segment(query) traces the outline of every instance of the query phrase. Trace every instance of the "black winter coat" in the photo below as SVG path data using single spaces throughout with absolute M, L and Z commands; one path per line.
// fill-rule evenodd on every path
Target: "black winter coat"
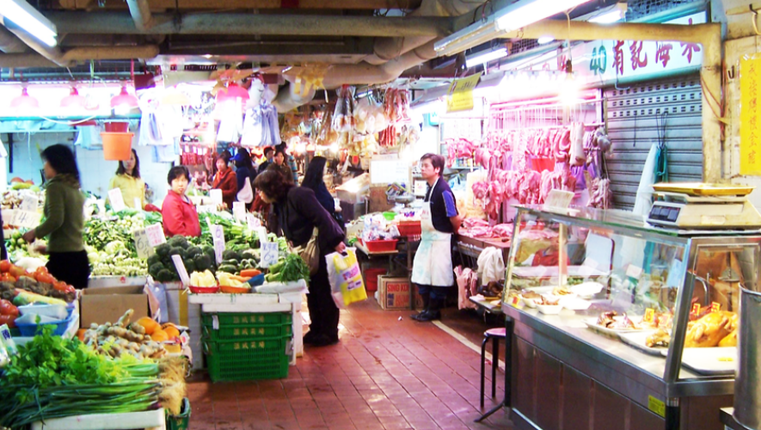
M 275 202 L 275 209 L 278 217 L 280 229 L 286 238 L 295 246 L 300 246 L 306 244 L 312 236 L 313 228 L 318 227 L 318 243 L 322 254 L 329 254 L 345 237 L 344 233 L 336 222 L 320 203 L 312 190 L 304 187 L 292 187 L 283 202 Z

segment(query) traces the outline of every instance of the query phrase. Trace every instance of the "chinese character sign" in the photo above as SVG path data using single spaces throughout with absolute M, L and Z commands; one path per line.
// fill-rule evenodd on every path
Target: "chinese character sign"
M 761 80 L 761 57 L 759 58 L 743 58 L 740 63 L 741 116 L 740 129 L 740 175 L 761 176 L 761 111 L 758 104 L 760 92 L 758 87 Z

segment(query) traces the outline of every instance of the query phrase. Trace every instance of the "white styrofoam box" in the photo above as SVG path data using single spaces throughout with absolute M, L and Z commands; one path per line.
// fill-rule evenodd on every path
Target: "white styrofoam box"
M 125 286 L 141 286 L 146 284 L 147 280 L 146 276 L 127 277 L 123 276 L 91 276 L 88 280 L 88 288 L 124 287 Z
M 275 304 L 279 303 L 279 299 L 278 294 L 189 294 L 189 303 L 205 305 L 213 304 L 218 305 L 250 305 L 271 304 Z M 238 312 L 236 311 L 228 311 L 231 312 Z
M 165 410 L 162 408 L 154 410 L 141 412 L 106 414 L 96 414 L 73 416 L 64 418 L 48 419 L 44 422 L 38 422 L 32 423 L 32 430 L 118 430 L 142 428 L 159 429 L 166 429 L 165 422 Z
M 253 304 L 239 303 L 234 304 L 226 303 L 224 304 L 206 304 L 202 305 L 202 311 L 206 313 L 231 312 L 248 313 L 284 312 L 290 312 L 292 309 L 292 305 L 288 303 L 258 304 L 254 305 Z

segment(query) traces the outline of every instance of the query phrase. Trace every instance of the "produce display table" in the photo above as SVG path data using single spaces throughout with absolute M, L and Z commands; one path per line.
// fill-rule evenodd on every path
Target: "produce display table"
M 248 313 L 290 312 L 292 316 L 293 352 L 291 359 L 291 364 L 296 365 L 296 357 L 303 355 L 302 322 L 301 314 L 302 298 L 302 293 L 263 294 L 256 293 L 254 294 L 189 294 L 188 303 L 201 305 L 201 311 L 205 313 L 235 312 Z
M 36 422 L 31 425 L 31 430 L 114 430 L 137 429 L 162 430 L 166 429 L 165 409 L 161 408 L 156 410 L 129 413 L 107 414 L 97 414 L 74 416 L 70 417 L 44 420 L 45 422 Z

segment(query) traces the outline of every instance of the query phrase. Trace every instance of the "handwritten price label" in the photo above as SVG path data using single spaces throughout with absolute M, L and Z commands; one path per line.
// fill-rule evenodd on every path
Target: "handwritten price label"
M 721 311 L 721 304 L 716 302 L 712 302 L 710 308 L 712 313 L 717 313 Z
M 36 227 L 39 223 L 41 218 L 41 214 L 34 212 L 19 210 L 18 209 L 15 213 L 14 225 L 21 227 L 31 228 Z
M 167 242 L 161 224 L 155 224 L 146 228 L 145 232 L 148 238 L 148 242 L 151 247 L 154 247 Z
M 38 200 L 36 196 L 29 194 L 24 195 L 21 203 L 19 209 L 23 211 L 36 212 L 38 207 Z
M 691 310 L 691 314 L 698 315 L 700 314 L 701 306 L 699 303 L 694 303 Z
M 645 322 L 652 323 L 653 321 L 655 312 L 654 309 L 650 308 L 647 308 L 645 312 L 644 318 L 643 318 Z
M 235 219 L 239 221 L 244 222 L 246 221 L 246 212 L 245 203 L 235 201 L 237 202 L 233 202 L 233 209 L 232 207 L 233 214 Z
M 213 189 L 209 191 L 212 202 L 216 205 L 221 205 L 223 202 L 223 194 L 221 189 Z
M 133 231 L 133 236 L 135 243 L 137 254 L 140 259 L 147 258 L 154 254 L 155 252 L 153 248 L 150 244 L 145 229 L 137 229 Z
M 261 242 L 261 259 L 260 264 L 264 267 L 268 267 L 273 265 L 277 263 L 279 254 L 278 245 L 276 242 Z
M 223 253 L 225 249 L 225 242 L 223 228 L 218 225 L 210 225 L 210 231 L 212 235 L 213 243 L 214 250 L 217 264 L 221 264 L 223 257 Z
M 181 281 L 184 287 L 188 287 L 190 285 L 190 281 L 188 273 L 186 268 L 182 259 L 179 255 L 172 255 L 172 260 L 176 268 Z
M 122 191 L 118 188 L 116 188 L 108 191 L 108 195 L 111 206 L 114 212 L 119 212 L 125 209 L 125 204 L 123 198 Z
M 261 223 L 259 219 L 254 216 L 254 214 L 248 213 L 247 212 L 246 217 L 246 218 L 248 226 L 249 229 L 255 231 L 260 227 L 261 227 Z

